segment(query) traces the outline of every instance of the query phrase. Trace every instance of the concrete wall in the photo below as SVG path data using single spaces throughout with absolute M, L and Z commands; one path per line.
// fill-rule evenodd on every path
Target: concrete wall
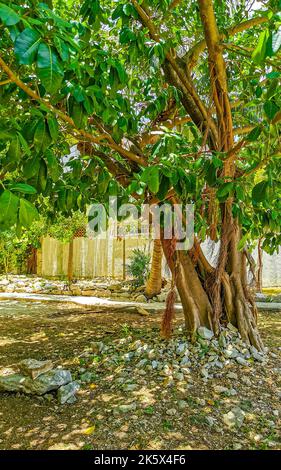
M 281 287 L 281 252 L 273 255 L 270 255 L 263 251 L 263 287 Z M 217 260 L 218 256 L 219 244 L 208 240 L 202 244 L 203 251 L 211 264 L 215 267 Z M 252 254 L 256 262 L 258 258 L 257 249 L 255 249 Z

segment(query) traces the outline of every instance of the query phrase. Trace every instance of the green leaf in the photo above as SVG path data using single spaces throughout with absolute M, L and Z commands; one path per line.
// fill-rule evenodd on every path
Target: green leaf
M 55 182 L 57 182 L 58 181 L 61 174 L 61 169 L 57 159 L 53 152 L 49 149 L 48 149 L 45 154 L 45 158 L 47 162 L 48 172 L 49 175 L 51 179 Z
M 33 186 L 23 183 L 17 183 L 13 185 L 12 186 L 10 189 L 12 191 L 21 192 L 19 193 L 28 194 L 36 194 L 37 192 L 36 188 L 33 187 Z
M 265 58 L 266 52 L 267 41 L 269 36 L 269 34 L 268 30 L 262 31 L 259 38 L 258 44 L 252 55 L 253 62 L 258 65 L 262 63 Z
M 104 171 L 99 175 L 98 180 L 98 190 L 100 194 L 104 194 L 106 191 L 108 187 L 109 183 L 111 179 L 110 174 L 105 171 Z
M 235 188 L 236 194 L 236 196 L 239 201 L 244 201 L 245 197 L 245 189 L 242 187 L 238 185 L 237 184 Z
M 72 189 L 68 189 L 66 192 L 66 207 L 68 211 L 69 211 L 74 208 L 75 198 L 75 193 Z
M 9 191 L 5 190 L 0 197 L 0 229 L 4 229 L 12 226 L 16 223 L 19 203 L 19 198 Z
M 127 79 L 127 75 L 125 70 L 123 66 L 120 62 L 117 62 L 115 66 L 118 74 L 119 79 L 121 83 L 121 84 L 125 83 Z
M 37 60 L 38 74 L 41 81 L 47 92 L 51 93 L 55 93 L 59 88 L 62 82 L 63 77 L 64 73 L 56 53 L 50 46 L 44 43 L 39 44 Z
M 243 249 L 247 241 L 249 235 L 248 234 L 247 232 L 240 240 L 237 247 L 239 251 Z
M 78 129 L 83 127 L 83 124 L 85 119 L 85 115 L 83 105 L 80 103 L 75 102 L 73 105 L 71 113 L 71 116 L 75 124 Z
M 57 204 L 60 211 L 64 212 L 66 209 L 66 190 L 64 189 L 58 192 L 58 197 Z
M 69 49 L 66 43 L 56 36 L 54 39 L 54 43 L 57 51 L 59 53 L 60 57 L 63 62 L 67 62 L 69 59 Z
M 28 201 L 24 199 L 20 199 L 19 220 L 20 224 L 26 228 L 29 228 L 34 220 L 38 219 L 38 212 L 36 208 Z
M 47 179 L 48 171 L 46 163 L 43 158 L 42 160 L 41 158 L 40 163 L 39 171 L 38 176 L 38 181 L 39 191 L 40 189 L 43 193 L 45 191 L 47 184 Z
M 216 194 L 219 199 L 223 198 L 229 194 L 232 191 L 234 183 L 232 182 L 226 182 L 228 183 L 224 183 L 218 190 Z
M 246 140 L 252 142 L 257 140 L 260 135 L 262 131 L 262 127 L 261 126 L 257 126 L 246 136 Z
M 157 193 L 157 196 L 160 201 L 164 200 L 170 188 L 170 178 L 163 175 L 161 178 L 159 190 Z
M 114 11 L 113 10 L 112 16 L 112 20 L 115 20 L 122 16 L 123 16 L 124 11 L 123 10 L 123 5 L 118 5 Z
M 40 157 L 37 155 L 36 155 L 31 158 L 29 158 L 23 166 L 23 172 L 24 176 L 28 179 L 30 179 L 37 175 L 39 171 L 40 163 Z
M 46 148 L 50 145 L 51 141 L 51 139 L 46 123 L 44 119 L 40 119 L 36 127 L 34 135 L 34 145 L 37 150 L 40 151 L 44 152 Z
M 7 26 L 12 26 L 16 24 L 20 21 L 20 17 L 19 16 L 16 12 L 6 5 L 5 5 L 2 3 L 0 3 L 0 17 L 3 23 Z
M 133 16 L 135 14 L 135 10 L 134 6 L 129 3 L 123 6 L 123 12 L 124 12 L 126 16 Z
M 41 38 L 38 32 L 30 28 L 26 28 L 21 34 L 19 34 L 15 42 L 15 48 L 14 46 L 15 55 L 19 63 L 19 64 L 30 65 L 34 62 L 41 40 Z
M 266 199 L 268 185 L 268 181 L 264 180 L 260 182 L 253 188 L 252 193 L 252 199 L 254 203 L 259 203 L 265 201 Z
M 13 138 L 14 134 L 14 132 L 5 128 L 1 127 L 0 130 L 0 140 L 11 140 Z
M 207 183 L 211 186 L 215 185 L 215 184 L 217 180 L 217 170 L 215 166 L 212 162 L 208 161 L 207 161 L 205 166 L 206 176 Z
M 264 110 L 266 114 L 266 115 L 270 121 L 273 120 L 273 119 L 278 111 L 279 111 L 279 107 L 272 101 L 266 101 L 264 104 Z
M 255 91 L 255 94 L 257 98 L 261 97 L 261 96 L 263 92 L 262 88 L 259 86 L 258 86 Z
M 27 155 L 31 155 L 31 152 L 29 147 L 28 144 L 23 136 L 19 131 L 17 134 L 22 148 L 25 154 Z
M 136 37 L 135 33 L 126 26 L 121 30 L 119 37 L 120 44 L 128 44 L 126 43 L 132 42 L 136 40 Z
M 276 71 L 272 71 L 266 74 L 266 78 L 272 79 L 277 78 L 279 78 L 281 76 L 281 72 Z
M 49 132 L 53 141 L 56 141 L 58 137 L 58 123 L 56 119 L 52 117 L 48 116 L 47 119 L 48 126 Z
M 20 160 L 21 155 L 21 151 L 20 140 L 18 136 L 17 136 L 11 141 L 9 149 L 7 153 L 8 161 L 11 162 L 16 162 Z
M 155 167 L 151 167 L 149 173 L 147 181 L 148 187 L 150 191 L 154 194 L 156 194 L 159 190 L 160 182 L 159 173 L 159 169 L 156 165 Z
M 80 103 L 84 101 L 86 96 L 85 93 L 84 89 L 79 85 L 80 86 L 76 86 L 73 91 L 73 96 L 78 103 Z

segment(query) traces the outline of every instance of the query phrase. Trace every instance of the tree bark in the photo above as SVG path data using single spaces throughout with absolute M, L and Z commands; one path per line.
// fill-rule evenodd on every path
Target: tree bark
M 175 284 L 177 288 L 181 300 L 187 333 L 193 339 L 199 326 L 205 326 L 210 329 L 212 329 L 212 308 L 206 292 L 199 278 L 195 268 L 188 253 L 183 251 L 176 251 L 170 256 L 171 245 L 172 241 L 168 240 L 162 239 L 163 250 L 170 269 L 175 280 Z
M 153 250 L 152 261 L 151 265 L 150 274 L 146 284 L 145 294 L 150 298 L 160 293 L 162 288 L 162 247 L 160 239 L 155 239 L 153 245 Z
M 229 285 L 231 289 L 232 299 L 232 308 L 231 315 L 226 316 L 229 321 L 238 328 L 240 334 L 243 340 L 254 346 L 259 350 L 263 350 L 263 344 L 257 328 L 257 309 L 247 284 L 246 261 L 244 251 L 239 251 L 237 247 L 241 236 L 240 231 L 238 226 L 236 226 L 231 238 L 229 247 L 227 268 L 229 276 Z
M 204 256 L 201 249 L 200 255 L 195 263 L 193 262 L 191 252 L 175 250 L 171 257 L 171 240 L 162 240 L 163 250 L 177 287 L 181 300 L 187 333 L 194 340 L 198 327 L 204 326 L 218 334 L 222 325 L 230 323 L 237 328 L 242 338 L 245 342 L 254 346 L 260 351 L 264 348 L 257 327 L 257 310 L 247 285 L 246 257 L 243 251 L 239 251 L 237 247 L 240 237 L 239 227 L 234 225 L 229 242 L 226 246 L 226 257 L 225 266 L 220 275 L 221 281 L 216 285 L 217 269 L 211 270 L 208 261 L 204 262 Z M 216 309 L 216 300 L 213 289 L 214 284 L 218 289 L 217 294 L 220 306 L 219 315 Z

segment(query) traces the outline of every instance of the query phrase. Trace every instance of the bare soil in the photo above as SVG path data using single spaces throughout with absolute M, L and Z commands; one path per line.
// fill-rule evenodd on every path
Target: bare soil
M 229 379 L 218 380 L 214 379 L 205 384 L 197 371 L 193 375 L 194 385 L 184 392 L 175 387 L 161 390 L 148 381 L 135 396 L 137 400 L 141 394 L 146 405 L 134 412 L 117 415 L 111 411 L 115 403 L 126 404 L 130 392 L 125 392 L 120 388 L 113 388 L 100 378 L 90 383 L 82 385 L 77 402 L 71 405 L 59 405 L 55 398 L 31 397 L 20 394 L 0 393 L 0 449 L 219 449 L 281 449 L 280 434 L 281 408 L 281 314 L 272 312 L 261 312 L 259 326 L 264 342 L 274 353 L 267 366 L 256 364 L 254 371 L 249 372 L 250 384 L 244 384 L 239 378 L 248 373 L 238 366 L 232 370 L 238 374 L 239 380 L 234 382 Z M 144 317 L 135 313 L 109 312 L 92 313 L 91 309 L 59 304 L 54 305 L 39 303 L 35 304 L 18 302 L 12 307 L 0 311 L 0 368 L 13 366 L 22 359 L 33 357 L 39 360 L 51 359 L 57 365 L 70 369 L 76 378 L 80 368 L 88 368 L 83 359 L 83 351 L 94 341 L 110 342 L 130 334 L 134 339 L 158 335 L 161 318 L 161 311 Z M 232 430 L 223 425 L 221 417 L 229 408 L 231 401 L 246 411 L 248 417 L 241 428 Z M 232 386 L 238 391 L 237 397 L 224 397 L 214 394 L 213 384 Z M 183 410 L 179 409 L 175 415 L 166 414 L 168 410 L 176 408 L 178 400 L 186 400 L 189 406 Z M 212 428 L 206 422 L 206 416 L 213 416 L 217 424 Z M 182 324 L 182 316 L 178 313 L 176 322 Z M 13 315 L 14 308 L 18 312 Z

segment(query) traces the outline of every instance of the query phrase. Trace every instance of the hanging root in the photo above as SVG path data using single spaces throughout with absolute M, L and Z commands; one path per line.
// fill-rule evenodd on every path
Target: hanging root
M 178 271 L 177 266 L 177 261 L 175 264 L 175 268 L 172 273 L 172 277 L 171 288 L 167 296 L 166 302 L 166 306 L 162 321 L 161 332 L 161 336 L 167 339 L 171 336 L 172 328 L 172 323 L 175 316 L 176 287 L 177 271 Z M 163 240 L 167 247 L 167 254 L 166 256 L 168 264 L 171 262 L 176 250 L 176 239 L 175 237 L 168 242 L 165 240 Z
M 229 243 L 234 229 L 233 225 L 232 225 L 225 220 L 222 229 L 219 257 L 217 266 L 214 275 L 214 280 L 213 284 L 210 289 L 210 296 L 212 303 L 214 314 L 214 325 L 217 325 L 219 321 L 222 314 L 222 301 L 221 297 L 222 289 L 222 279 L 224 274 L 227 261 Z
M 209 235 L 211 240 L 213 241 L 217 241 L 217 234 L 218 216 L 218 212 L 219 208 L 218 203 L 216 199 L 216 192 L 214 188 L 210 188 L 209 191 L 209 200 L 208 209 L 207 220 L 209 227 Z
M 161 334 L 162 337 L 167 339 L 171 336 L 172 328 L 172 323 L 175 316 L 175 311 L 176 291 L 174 287 L 173 289 L 169 291 L 166 302 L 166 308 L 163 317 L 162 321 Z
M 201 247 L 199 242 L 195 239 L 194 241 L 194 245 L 192 249 L 189 252 L 191 260 L 194 266 L 196 266 L 198 262 L 201 250 Z

